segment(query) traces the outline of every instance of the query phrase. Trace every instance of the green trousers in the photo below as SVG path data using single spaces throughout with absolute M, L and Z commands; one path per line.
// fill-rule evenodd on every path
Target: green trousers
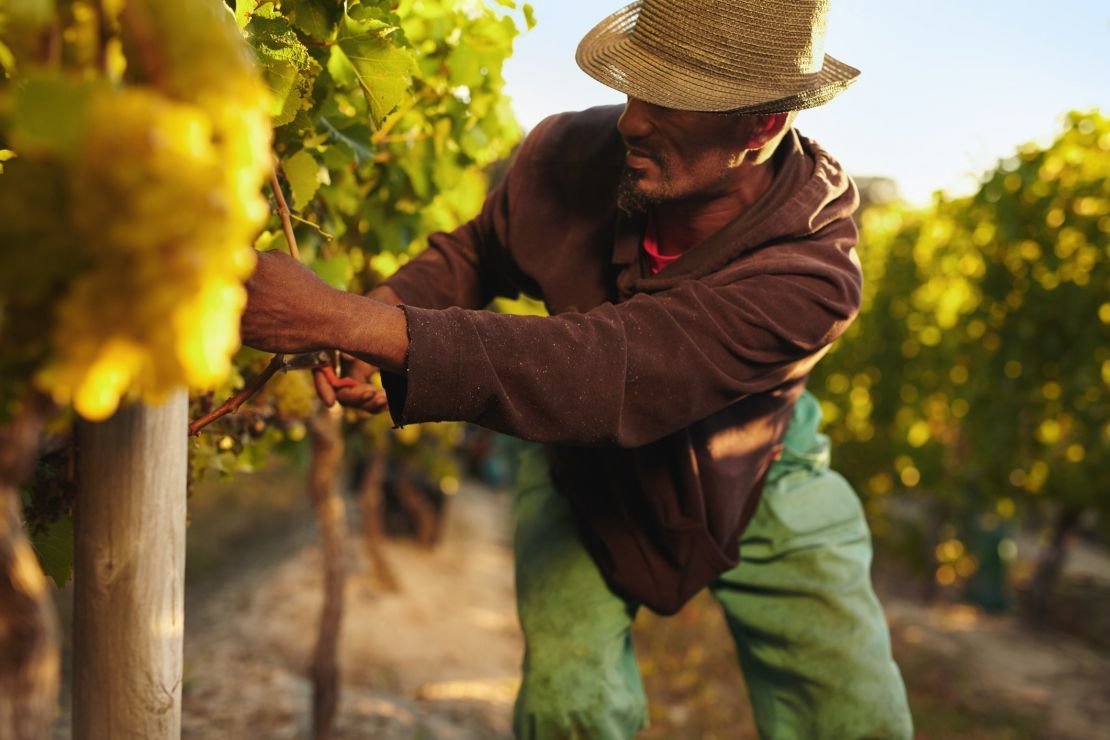
M 891 655 L 888 627 L 870 582 L 871 539 L 858 497 L 846 481 L 828 468 L 828 439 L 816 432 L 821 417 L 816 400 L 806 393 L 799 402 L 786 437 L 783 457 L 773 467 L 759 507 L 741 539 L 742 562 L 709 586 L 723 610 L 736 646 L 761 738 L 782 739 L 911 738 L 912 723 L 902 679 Z M 514 730 L 518 738 L 630 738 L 647 725 L 647 705 L 629 634 L 638 606 L 611 592 L 578 537 L 565 499 L 554 491 L 540 447 L 525 452 L 514 501 L 517 610 L 526 642 L 522 684 L 514 709 Z

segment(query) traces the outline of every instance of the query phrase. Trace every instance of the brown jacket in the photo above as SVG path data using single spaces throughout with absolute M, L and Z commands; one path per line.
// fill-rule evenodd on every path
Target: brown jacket
M 459 419 L 549 445 L 554 482 L 570 501 L 586 543 L 612 588 L 662 613 L 672 613 L 712 579 L 738 562 L 738 538 L 754 511 L 763 482 L 810 369 L 857 314 L 862 279 L 853 249 L 858 234 L 850 217 L 858 203 L 856 189 L 835 160 L 814 143 L 791 131 L 775 154 L 777 175 L 769 191 L 745 214 L 654 276 L 647 275 L 641 256 L 642 220 L 625 217 L 614 204 L 624 150 L 615 126 L 620 107 L 605 107 L 546 119 L 528 136 L 504 182 L 490 194 L 479 216 L 453 233 L 432 236 L 427 250 L 387 281 L 406 304 L 410 341 L 407 374 L 384 379 L 396 424 Z M 552 317 L 509 316 L 479 310 L 495 297 L 522 293 L 543 299 Z

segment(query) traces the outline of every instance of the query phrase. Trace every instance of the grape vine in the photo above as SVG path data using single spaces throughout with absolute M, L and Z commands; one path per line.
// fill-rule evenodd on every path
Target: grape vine
M 45 338 L 17 373 L 4 368 L 5 388 L 27 382 L 91 421 L 107 418 L 126 397 L 158 402 L 175 387 L 212 388 L 226 379 L 238 340 L 238 316 L 246 300 L 242 282 L 253 268 L 252 241 L 269 213 L 259 189 L 270 171 L 269 97 L 229 15 L 212 3 L 135 2 L 125 4 L 115 16 L 100 15 L 98 34 L 111 34 L 101 70 L 78 63 L 56 65 L 48 58 L 14 58 L 18 84 L 5 86 L 4 95 L 11 112 L 3 133 L 4 147 L 15 155 L 2 174 L 5 216 L 0 233 L 8 251 L 0 297 L 6 307 L 0 343 L 33 333 Z M 50 201 L 65 204 L 48 214 L 26 206 L 35 189 L 28 184 L 42 172 L 50 172 Z M 50 280 L 42 280 L 39 234 L 46 230 L 56 260 Z M 201 62 L 190 49 L 206 48 Z
M 238 346 L 237 320 L 245 299 L 241 283 L 253 267 L 253 249 L 286 249 L 299 240 L 305 262 L 334 287 L 365 292 L 421 248 L 428 233 L 454 227 L 477 212 L 487 187 L 485 168 L 508 155 L 521 133 L 503 91 L 501 69 L 520 27 L 534 23 L 529 6 L 499 2 L 286 0 L 282 2 L 188 2 L 59 0 L 40 3 L 0 3 L 0 334 L 0 424 L 17 418 L 41 394 L 63 412 L 50 428 L 61 433 L 74 415 L 102 420 L 128 400 L 158 401 L 180 384 L 193 388 L 192 418 L 208 418 L 218 400 L 247 401 L 269 359 Z M 193 474 L 249 470 L 279 444 L 301 440 L 314 409 L 310 376 L 273 365 L 271 387 L 235 416 L 194 439 L 190 457 Z M 448 438 L 457 434 L 446 426 L 405 432 Z M 428 461 L 439 477 L 454 473 L 445 462 Z M 285 225 L 277 214 L 287 192 L 291 212 Z M 384 430 L 375 422 L 357 422 L 379 439 Z M 36 531 L 49 532 L 51 522 L 36 522 Z

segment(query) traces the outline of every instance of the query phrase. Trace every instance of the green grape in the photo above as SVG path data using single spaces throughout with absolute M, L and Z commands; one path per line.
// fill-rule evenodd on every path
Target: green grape
M 310 374 L 304 372 L 284 372 L 277 375 L 266 385 L 266 393 L 272 398 L 278 415 L 284 419 L 304 419 L 310 417 L 316 408 L 316 395 Z
M 88 104 L 81 146 L 68 174 L 75 237 L 89 262 L 56 307 L 53 357 L 36 378 L 60 402 L 72 402 L 79 413 L 90 419 L 106 418 L 129 391 L 155 403 L 174 387 L 212 388 L 228 374 L 231 354 L 238 348 L 238 318 L 246 302 L 242 282 L 253 268 L 254 254 L 250 246 L 266 207 L 259 190 L 268 168 L 268 152 L 251 167 L 229 166 L 228 161 L 244 163 L 244 151 L 228 152 L 228 147 L 243 147 L 242 137 L 218 136 L 215 121 L 199 106 L 167 99 L 157 91 L 145 88 L 105 89 L 94 91 Z
M 147 69 L 147 77 L 170 97 L 199 106 L 210 116 L 214 133 L 221 142 L 220 151 L 235 196 L 242 199 L 242 206 L 250 218 L 264 221 L 268 215 L 266 204 L 258 199 L 258 178 L 269 173 L 273 163 L 270 151 L 271 130 L 269 92 L 262 81 L 249 48 L 244 42 L 227 7 L 216 0 L 130 0 L 128 11 L 139 20 L 131 26 L 142 29 L 143 37 L 133 31 L 128 35 L 131 46 L 147 46 L 156 41 L 161 62 L 155 72 Z
M 154 85 L 175 99 L 200 105 L 212 114 L 237 101 L 240 107 L 252 108 L 259 102 L 265 102 L 266 92 L 260 82 L 249 47 L 243 42 L 232 14 L 221 0 L 128 0 L 123 19 L 128 57 L 137 60 L 156 54 L 158 61 L 140 69 L 135 76 L 144 82 Z
M 17 156 L 0 175 L 2 258 L 0 285 L 0 374 L 7 389 L 32 378 L 37 386 L 90 420 L 107 418 L 128 396 L 156 403 L 175 387 L 210 389 L 227 379 L 231 355 L 239 348 L 238 321 L 246 300 L 243 282 L 255 265 L 252 242 L 270 214 L 260 190 L 272 169 L 269 94 L 225 5 L 217 0 L 131 0 L 106 6 L 107 15 L 120 18 L 125 58 L 107 80 L 92 74 L 26 69 L 30 85 L 16 78 L 16 97 L 0 99 L 0 107 L 15 113 L 0 119 L 0 138 Z M 67 39 L 86 36 L 91 26 L 75 11 Z M 119 87 L 120 68 L 129 84 Z

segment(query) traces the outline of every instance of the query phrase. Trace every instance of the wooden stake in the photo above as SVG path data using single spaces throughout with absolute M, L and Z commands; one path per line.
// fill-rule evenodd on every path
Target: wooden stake
M 187 465 L 187 394 L 181 390 L 161 407 L 136 405 L 124 408 L 105 423 L 79 423 L 79 492 L 75 510 L 74 639 L 73 739 L 78 740 L 176 740 L 180 739 L 184 612 L 184 561 Z

